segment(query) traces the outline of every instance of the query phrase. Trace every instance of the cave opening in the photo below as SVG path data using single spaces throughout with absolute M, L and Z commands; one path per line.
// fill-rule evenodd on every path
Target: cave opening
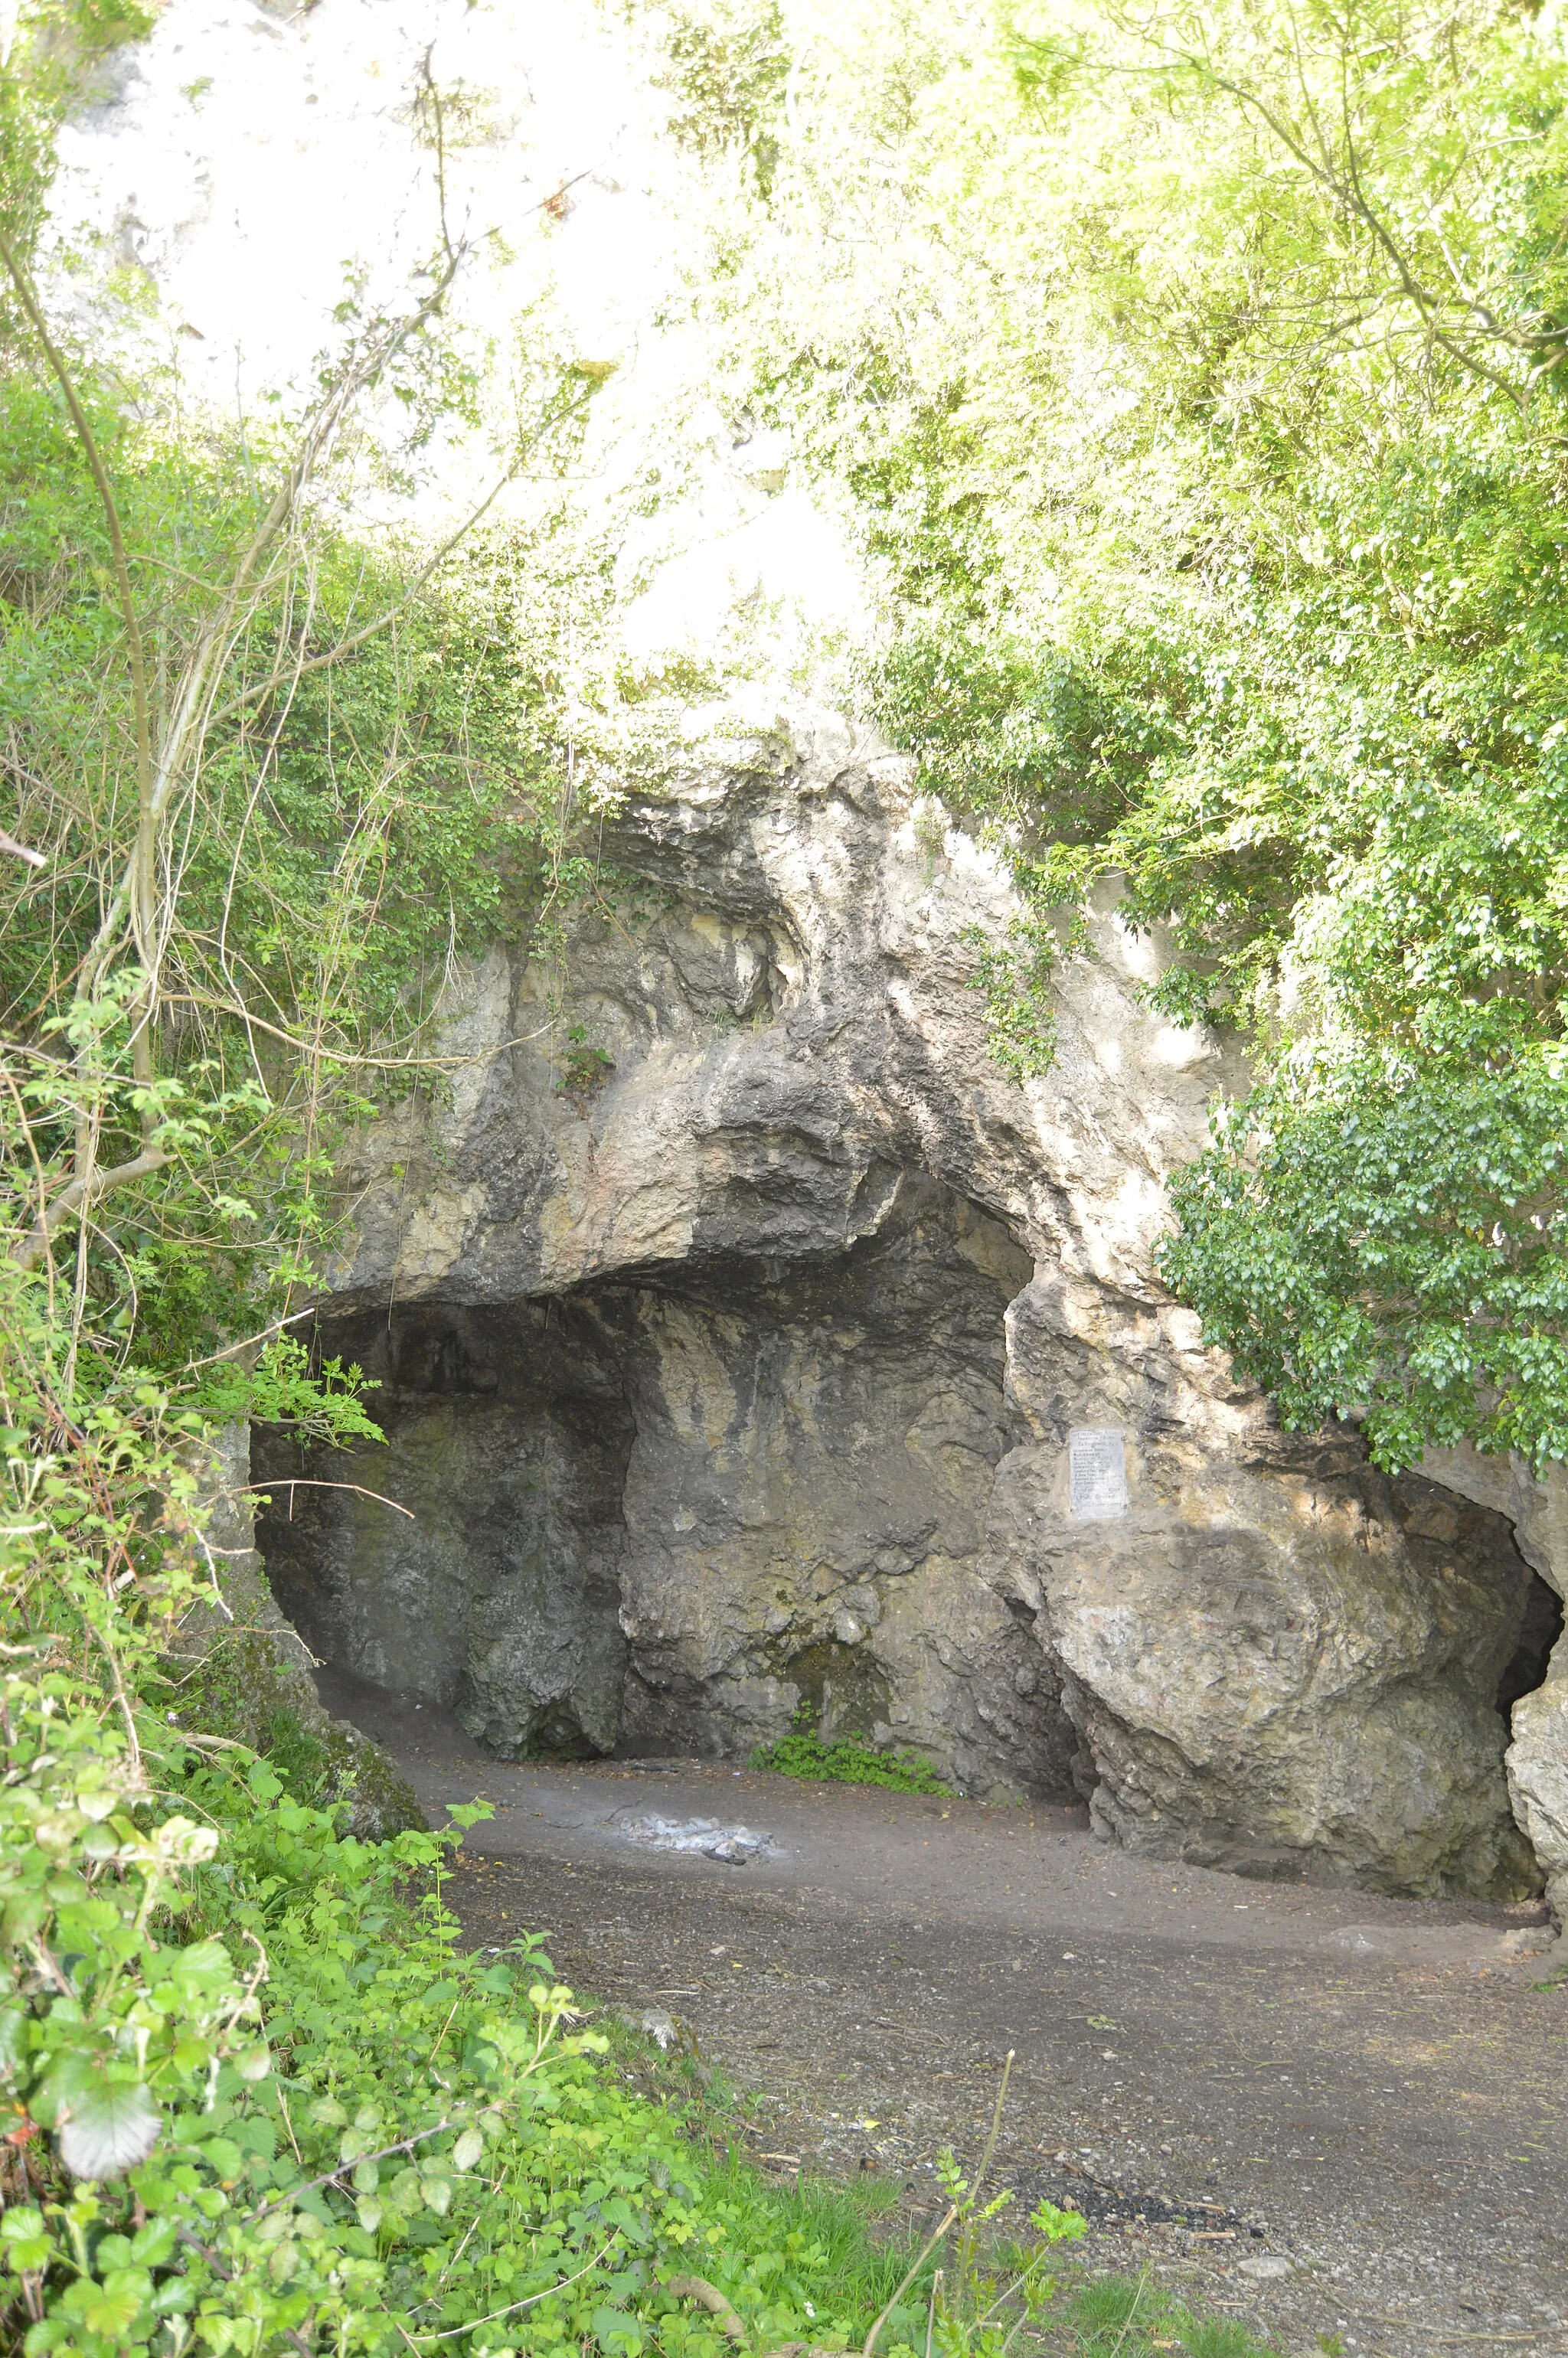
M 451 1709 L 470 1734 L 503 1758 L 697 1752 L 739 1758 L 785 1732 L 803 1705 L 824 1733 L 917 1750 L 966 1791 L 1072 1796 L 1073 1736 L 1039 1638 L 981 1575 L 994 1469 L 1019 1436 L 1006 1396 L 1004 1313 L 1033 1266 L 998 1220 L 923 1174 L 904 1174 L 875 1229 L 838 1254 L 789 1259 L 732 1251 L 545 1298 L 489 1304 L 435 1300 L 339 1316 L 323 1329 L 323 1349 L 359 1363 L 380 1387 L 368 1402 L 388 1443 L 309 1453 L 258 1427 L 254 1476 L 279 1487 L 257 1531 L 276 1600 L 322 1661 L 406 1700 Z
M 1526 1587 L 1515 1646 L 1499 1676 L 1495 1707 L 1508 1727 L 1514 1704 L 1546 1682 L 1551 1657 L 1564 1628 L 1563 1605 L 1554 1590 L 1538 1574 L 1531 1572 Z

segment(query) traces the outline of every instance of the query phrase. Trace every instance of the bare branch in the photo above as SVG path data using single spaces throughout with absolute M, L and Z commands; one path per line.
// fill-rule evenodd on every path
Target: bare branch
M 329 1048 L 319 1040 L 308 1041 L 258 1017 L 237 1000 L 230 1002 L 213 994 L 168 992 L 166 996 L 169 1003 L 200 1006 L 231 1016 L 281 1041 L 305 1057 L 320 1057 L 341 1065 L 400 1071 L 427 1068 L 449 1071 L 487 1062 L 511 1049 L 531 1044 L 549 1032 L 553 1025 L 548 1022 L 526 1034 L 517 1035 L 477 1054 L 418 1057 L 408 1055 L 377 1056 Z
M 287 1488 L 291 1491 L 301 1487 L 346 1490 L 385 1505 L 412 1520 L 418 1520 L 413 1511 L 398 1502 L 361 1485 L 304 1478 L 269 1478 L 264 1481 L 239 1486 L 242 1490 L 268 1493 L 276 1488 Z
M 438 310 L 465 254 L 460 246 L 425 299 L 410 313 L 390 326 L 341 375 L 308 421 L 292 460 L 185 665 L 168 722 L 155 754 L 146 843 L 149 862 L 177 789 L 186 773 L 191 750 L 213 723 L 212 699 L 248 598 L 259 588 L 257 577 L 274 546 L 296 514 L 306 490 L 354 403 Z M 83 968 L 90 995 L 114 955 L 127 913 L 135 911 L 141 845 L 109 903 Z
M 118 507 L 97 442 L 63 355 L 53 340 L 33 288 L 6 239 L 0 235 L 0 257 L 59 384 L 99 494 L 108 530 L 117 596 L 125 632 L 132 683 L 139 824 L 128 899 L 135 930 L 147 976 L 146 996 L 133 1034 L 136 1078 L 145 1083 L 152 1079 L 151 1033 L 153 975 L 145 953 L 150 912 L 153 844 L 155 839 L 153 747 L 145 646 L 135 599 Z
M 267 676 L 245 687 L 232 700 L 211 714 L 210 725 L 216 726 L 234 716 L 244 707 L 287 681 L 291 689 L 300 678 L 338 663 L 369 639 L 384 631 L 419 594 L 449 556 L 473 529 L 518 475 L 525 454 L 520 454 L 518 460 L 438 548 L 395 602 L 369 622 L 351 632 L 328 650 L 288 665 L 276 667 Z
M 49 1207 L 42 1221 L 16 1248 L 12 1258 L 22 1270 L 31 1270 L 45 1254 L 52 1236 L 66 1221 L 99 1202 L 106 1193 L 165 1168 L 172 1159 L 166 1151 L 149 1146 L 126 1163 L 93 1171 L 70 1182 Z
M 17 857 L 36 869 L 42 870 L 48 863 L 47 855 L 22 844 L 8 834 L 4 828 L 0 828 L 0 852 Z

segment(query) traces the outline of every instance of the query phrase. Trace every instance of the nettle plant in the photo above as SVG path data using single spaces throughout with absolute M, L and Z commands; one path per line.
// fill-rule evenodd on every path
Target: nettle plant
M 180 1764 L 136 1751 L 77 1680 L 11 1674 L 0 1716 L 0 1898 L 5 1906 L 5 1994 L 0 2004 L 0 2076 L 9 2107 L 0 2276 L 10 2347 L 93 2358 L 122 2353 L 433 2350 L 460 2338 L 470 2351 L 510 2351 L 525 2316 L 529 2349 L 578 2348 L 586 2331 L 611 2347 L 628 2294 L 651 2287 L 653 2260 L 691 2240 L 694 2190 L 674 2124 L 603 2083 L 603 2034 L 571 2029 L 575 2008 L 534 1943 L 464 1957 L 436 1885 L 412 1910 L 399 1886 L 433 1873 L 461 1833 L 408 1833 L 376 1848 L 338 1840 L 330 1815 L 289 1800 L 265 1764 L 200 1768 L 189 1782 L 200 1817 L 226 1801 L 229 1829 L 166 1808 L 153 1776 Z M 453 1813 L 462 1827 L 488 1812 L 477 1803 Z

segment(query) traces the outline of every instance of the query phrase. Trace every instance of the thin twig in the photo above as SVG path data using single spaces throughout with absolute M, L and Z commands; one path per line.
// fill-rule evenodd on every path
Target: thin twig
M 928 2314 L 925 2351 L 925 2358 L 932 2358 L 932 2350 L 935 2306 L 942 2285 L 945 2272 L 939 2267 L 935 2271 L 928 2305 Z
M 1141 2276 L 1136 2292 L 1123 2321 L 1120 2332 L 1109 2354 L 1109 2358 L 1119 2358 L 1150 2281 L 1147 2270 Z
M 1363 2316 L 1374 2317 L 1379 2321 L 1398 2324 L 1409 2331 L 1417 2331 L 1441 2341 L 1517 2344 L 1540 2342 L 1540 2333 L 1490 2333 L 1437 2328 L 1411 2319 L 1383 2312 L 1359 2312 Z M 1561 2339 L 1568 2329 L 1559 2328 L 1555 2331 Z
M 898 2302 L 915 2278 L 928 2256 L 958 2217 L 958 2205 L 951 2206 L 936 2229 L 927 2240 L 914 2263 L 891 2297 L 871 2329 L 862 2346 L 861 2358 L 871 2358 L 876 2341 Z
M 420 2342 L 444 2341 L 470 2331 L 475 2327 L 495 2321 L 544 2300 L 589 2272 L 602 2261 L 619 2236 L 618 2228 L 599 2254 L 573 2275 L 558 2281 L 540 2292 L 514 2303 L 503 2309 L 438 2333 L 419 2333 L 417 2338 Z
M 49 1313 L 51 1322 L 55 1314 L 55 1272 L 52 1258 L 48 1251 L 47 1213 L 48 1209 L 48 1184 L 32 1123 L 15 1079 L 7 1063 L 0 1065 L 0 1074 L 15 1105 L 33 1167 L 37 1186 L 38 1208 L 38 1227 L 44 1237 L 43 1257 L 46 1261 L 49 1283 Z
M 517 1046 L 530 1044 L 553 1029 L 551 1022 L 528 1033 L 501 1043 L 477 1055 L 421 1057 L 407 1056 L 381 1057 L 335 1050 L 318 1043 L 305 1041 L 254 1014 L 239 1001 L 229 1002 L 211 994 L 170 992 L 164 994 L 167 1003 L 201 1006 L 230 1015 L 284 1042 L 305 1056 L 319 1056 L 338 1064 L 403 1071 L 427 1067 L 448 1070 L 485 1062 Z
M 47 855 L 19 842 L 4 828 L 0 828 L 0 853 L 17 857 L 36 869 L 42 870 L 48 863 Z
M 977 2203 L 996 2149 L 1011 2073 L 1015 2058 L 1015 2050 L 1009 2050 L 1006 2057 L 988 2140 L 971 2193 L 971 2201 Z
M 7 241 L 0 235 L 0 260 L 12 280 L 21 304 L 59 384 L 99 495 L 108 531 L 117 597 L 125 631 L 132 678 L 139 813 L 144 823 L 150 813 L 153 792 L 151 730 L 145 650 L 133 591 L 119 512 L 97 442 L 63 356 L 53 340 L 31 284 Z M 38 860 L 38 855 L 23 852 L 24 857 Z
M 364 2162 L 378 2162 L 401 2153 L 411 2152 L 416 2145 L 442 2133 L 453 2125 L 449 2118 L 444 2118 L 431 2127 L 373 2153 L 358 2157 L 351 2162 L 341 2160 L 336 2167 L 301 2186 L 293 2186 L 250 2215 L 253 2222 L 265 2218 L 270 2213 L 297 2202 L 301 2196 L 338 2181 L 345 2169 L 356 2168 Z
M 181 1374 L 189 1374 L 200 1368 L 217 1363 L 254 1345 L 265 1342 L 280 1332 L 287 1326 L 314 1314 L 314 1305 L 276 1319 L 266 1328 L 225 1347 L 211 1355 L 185 1363 Z
M 492 504 L 516 478 L 523 461 L 520 456 L 517 465 L 509 471 L 440 545 L 394 604 L 318 654 L 276 669 L 265 677 L 241 689 L 230 702 L 211 713 L 210 725 L 216 727 L 233 717 L 247 705 L 288 680 L 291 690 L 302 677 L 336 664 L 361 644 L 384 631 L 416 599 L 450 553 L 471 532 Z M 546 428 L 540 427 L 540 439 Z
M 388 1506 L 411 1520 L 417 1520 L 413 1511 L 401 1504 L 357 1484 L 312 1480 L 306 1477 L 289 1477 L 236 1486 L 239 1491 L 269 1491 L 277 1487 L 316 1487 L 351 1491 Z

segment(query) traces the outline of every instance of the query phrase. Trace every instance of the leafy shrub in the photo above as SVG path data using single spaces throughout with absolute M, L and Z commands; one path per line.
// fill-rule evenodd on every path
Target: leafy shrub
M 852 1737 L 823 1741 L 808 1705 L 800 1707 L 790 1732 L 773 1743 L 758 1747 L 752 1756 L 751 1767 L 804 1779 L 820 1779 L 870 1785 L 903 1791 L 951 1796 L 954 1789 L 943 1781 L 926 1761 L 910 1751 L 881 1752 Z
M 1568 1096 L 1554 1051 L 1510 1059 L 1411 1060 L 1366 1056 L 1326 1065 L 1289 1090 L 1263 1089 L 1217 1128 L 1212 1149 L 1178 1174 L 1173 1192 L 1183 1227 L 1162 1254 L 1170 1282 L 1202 1311 L 1206 1334 L 1275 1394 L 1287 1426 L 1317 1428 L 1347 1401 L 1359 1406 L 1373 1459 L 1393 1469 L 1417 1462 L 1425 1447 L 1474 1440 L 1484 1448 L 1518 1451 L 1540 1470 L 1568 1448 L 1568 1214 L 1563 1181 Z
M 696 2180 L 674 2122 L 595 2075 L 602 2035 L 569 2031 L 575 2009 L 532 1942 L 498 1956 L 462 1957 L 438 1889 L 410 1909 L 399 1883 L 435 1868 L 456 1835 L 406 1834 L 376 1848 L 337 1840 L 330 1816 L 287 1801 L 264 1763 L 224 1780 L 243 1814 L 232 1833 L 157 1809 L 124 1736 L 62 1679 L 6 1682 L 0 1856 L 8 1964 L 0 2023 L 0 2071 L 15 2111 L 2 2283 L 29 2354 L 62 2350 L 91 2358 L 137 2349 L 318 2347 L 371 2353 L 443 2337 L 528 2309 L 530 2347 L 576 2346 L 594 2313 L 693 2238 Z
M 1349 16 L 1274 0 L 1072 10 L 1037 0 L 997 16 L 871 5 L 799 27 L 767 237 L 709 293 L 749 354 L 739 394 L 848 493 L 883 601 L 861 674 L 882 727 L 918 761 L 919 784 L 991 838 L 1040 927 L 1090 900 L 1162 944 L 1145 993 L 1173 1021 L 1225 1022 L 1245 1034 L 1269 1088 L 1178 1196 L 1184 1235 L 1168 1273 L 1244 1373 L 1278 1390 L 1288 1422 L 1369 1405 L 1374 1452 L 1390 1467 L 1460 1438 L 1545 1460 L 1568 1455 L 1568 1192 L 1555 1155 L 1568 1029 L 1568 725 L 1564 721 L 1563 437 L 1568 54 L 1557 19 L 1483 2 L 1453 13 L 1371 0 Z M 1048 973 L 1005 936 L 977 967 L 993 1055 L 1022 1078 L 1050 1056 Z

